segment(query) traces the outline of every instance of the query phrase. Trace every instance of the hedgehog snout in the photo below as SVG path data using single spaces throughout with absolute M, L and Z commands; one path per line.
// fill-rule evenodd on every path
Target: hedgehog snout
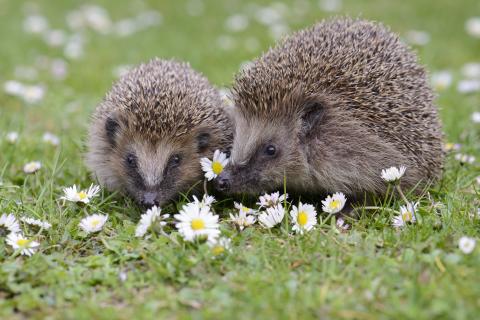
M 231 182 L 231 175 L 229 171 L 224 170 L 218 177 L 216 180 L 216 188 L 219 190 L 224 192 L 229 190 L 231 185 L 230 180 Z
M 146 192 L 142 195 L 141 204 L 144 206 L 148 208 L 150 208 L 154 206 L 158 206 L 159 205 L 159 201 L 157 200 L 158 194 L 157 192 Z

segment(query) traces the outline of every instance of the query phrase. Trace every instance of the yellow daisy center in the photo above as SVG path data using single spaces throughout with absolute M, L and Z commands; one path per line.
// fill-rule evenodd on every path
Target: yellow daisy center
M 306 212 L 305 211 L 301 211 L 298 213 L 297 220 L 298 224 L 302 226 L 304 226 L 308 221 L 308 216 Z
M 100 220 L 96 219 L 95 219 L 91 221 L 91 225 L 94 227 L 98 226 L 99 223 L 100 225 Z
M 330 204 L 330 208 L 334 209 L 338 209 L 340 206 L 340 201 L 338 200 L 332 200 Z
M 201 219 L 193 219 L 191 222 L 191 228 L 196 231 L 199 230 L 201 230 L 205 228 L 205 222 Z
M 18 245 L 22 247 L 26 246 L 29 242 L 29 240 L 27 239 L 19 239 L 16 241 L 17 245 Z
M 248 213 L 250 209 L 248 207 L 242 206 L 241 209 L 243 212 Z
M 225 252 L 225 248 L 222 246 L 216 246 L 212 248 L 212 253 L 215 255 L 219 255 Z
M 412 216 L 413 216 L 411 212 L 409 211 L 407 211 L 402 214 L 403 221 L 410 221 L 412 220 Z
M 217 175 L 221 173 L 223 170 L 223 166 L 220 162 L 216 161 L 213 161 L 212 163 L 212 167 L 213 173 Z
M 82 191 L 78 193 L 78 196 L 80 200 L 83 200 L 87 198 L 87 194 L 83 191 Z

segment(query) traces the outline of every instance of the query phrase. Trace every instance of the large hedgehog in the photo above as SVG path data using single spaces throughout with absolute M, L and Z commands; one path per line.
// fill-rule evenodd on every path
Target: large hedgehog
M 323 193 L 339 191 L 349 194 L 350 198 L 363 197 L 365 193 L 383 194 L 387 184 L 381 180 L 381 170 L 391 166 L 405 165 L 408 169 L 402 181 L 405 187 L 427 184 L 440 176 L 443 160 L 441 127 L 424 69 L 418 64 L 415 56 L 397 36 L 381 25 L 367 21 L 341 18 L 321 22 L 308 29 L 297 32 L 263 55 L 238 75 L 233 87 L 233 97 L 235 105 L 235 131 L 230 164 L 217 180 L 218 189 L 234 193 L 254 193 L 282 188 L 285 178 L 288 189 L 296 192 Z
M 86 161 L 95 178 L 109 189 L 127 193 L 146 206 L 160 205 L 182 192 L 187 191 L 202 178 L 200 158 L 211 155 L 217 149 L 226 150 L 230 147 L 232 136 L 230 122 L 223 109 L 220 95 L 203 76 L 191 69 L 189 64 L 155 59 L 131 70 L 116 83 L 95 111 L 89 133 L 88 150 Z

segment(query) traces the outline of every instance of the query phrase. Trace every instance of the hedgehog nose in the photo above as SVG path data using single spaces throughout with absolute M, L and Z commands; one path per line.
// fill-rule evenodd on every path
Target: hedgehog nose
M 143 198 L 141 202 L 142 205 L 148 208 L 150 208 L 154 206 L 158 206 L 159 204 L 158 200 L 156 200 L 157 194 L 158 193 L 152 192 L 147 192 L 143 194 Z
M 230 186 L 230 182 L 229 175 L 224 172 L 222 172 L 218 178 L 216 184 L 217 184 L 217 188 L 221 191 L 226 191 L 228 190 Z

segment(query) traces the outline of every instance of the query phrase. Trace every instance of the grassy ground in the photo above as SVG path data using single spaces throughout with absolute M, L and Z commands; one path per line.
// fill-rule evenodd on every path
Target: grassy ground
M 248 1 L 204 1 L 203 12 L 196 16 L 187 15 L 187 10 L 198 11 L 198 1 L 176 1 L 150 1 L 100 2 L 115 21 L 149 9 L 158 10 L 164 18 L 160 25 L 123 38 L 86 31 L 85 55 L 79 60 L 68 60 L 69 73 L 64 81 L 54 81 L 46 71 L 41 71 L 37 81 L 47 86 L 47 96 L 37 105 L 28 105 L 13 97 L 0 93 L 0 211 L 46 219 L 53 224 L 52 230 L 41 234 L 27 233 L 41 242 L 40 252 L 30 257 L 12 256 L 12 249 L 0 240 L 0 319 L 43 318 L 101 319 L 162 318 L 238 318 L 453 319 L 475 319 L 480 307 L 480 248 L 468 256 L 458 250 L 458 239 L 464 235 L 480 238 L 480 220 L 470 217 L 478 211 L 479 197 L 475 178 L 480 175 L 479 164 L 462 166 L 450 156 L 442 182 L 430 190 L 434 200 L 444 205 L 439 213 L 423 198 L 418 223 L 399 232 L 391 227 L 391 215 L 387 210 L 352 221 L 352 230 L 342 234 L 326 220 L 319 228 L 303 237 L 288 235 L 282 229 L 269 232 L 255 227 L 237 235 L 226 223 L 222 228 L 233 240 L 232 252 L 222 259 L 212 259 L 207 247 L 177 246 L 160 237 L 142 240 L 132 237 L 141 210 L 128 200 L 105 192 L 91 206 L 61 205 L 62 187 L 76 183 L 86 188 L 91 182 L 82 160 L 83 145 L 89 115 L 115 78 L 111 71 L 118 65 L 139 63 L 154 56 L 173 57 L 189 61 L 219 86 L 227 86 L 242 62 L 253 58 L 274 43 L 267 29 L 252 18 L 258 10 Z M 383 21 L 403 36 L 410 29 L 426 30 L 432 38 L 426 46 L 416 48 L 422 61 L 431 71 L 449 69 L 457 82 L 463 64 L 479 58 L 480 41 L 468 36 L 464 29 L 465 20 L 480 13 L 480 3 L 475 0 L 452 1 L 448 0 L 368 1 L 345 0 L 341 13 Z M 39 56 L 62 57 L 62 50 L 45 45 L 39 36 L 23 33 L 22 24 L 28 10 L 37 10 L 48 18 L 53 28 L 66 29 L 65 14 L 80 7 L 75 1 L 39 1 L 28 3 L 0 0 L 0 83 L 15 78 L 14 71 L 17 65 L 33 65 Z M 438 101 L 448 141 L 463 143 L 462 152 L 480 156 L 480 127 L 471 123 L 470 114 L 479 108 L 479 94 L 460 95 L 453 86 L 439 94 Z M 286 1 L 285 23 L 294 31 L 331 14 L 320 10 L 317 1 Z M 85 213 L 102 212 L 110 215 L 106 228 L 99 234 L 86 237 L 76 227 Z M 251 18 L 248 27 L 239 33 L 225 30 L 224 21 L 235 12 Z M 40 160 L 44 167 L 34 175 L 23 174 L 22 165 L 31 160 Z M 48 146 L 40 138 L 46 130 L 61 136 L 59 147 Z M 17 144 L 9 144 L 3 137 L 7 131 L 20 131 Z M 222 37 L 231 37 L 232 49 L 222 50 Z

